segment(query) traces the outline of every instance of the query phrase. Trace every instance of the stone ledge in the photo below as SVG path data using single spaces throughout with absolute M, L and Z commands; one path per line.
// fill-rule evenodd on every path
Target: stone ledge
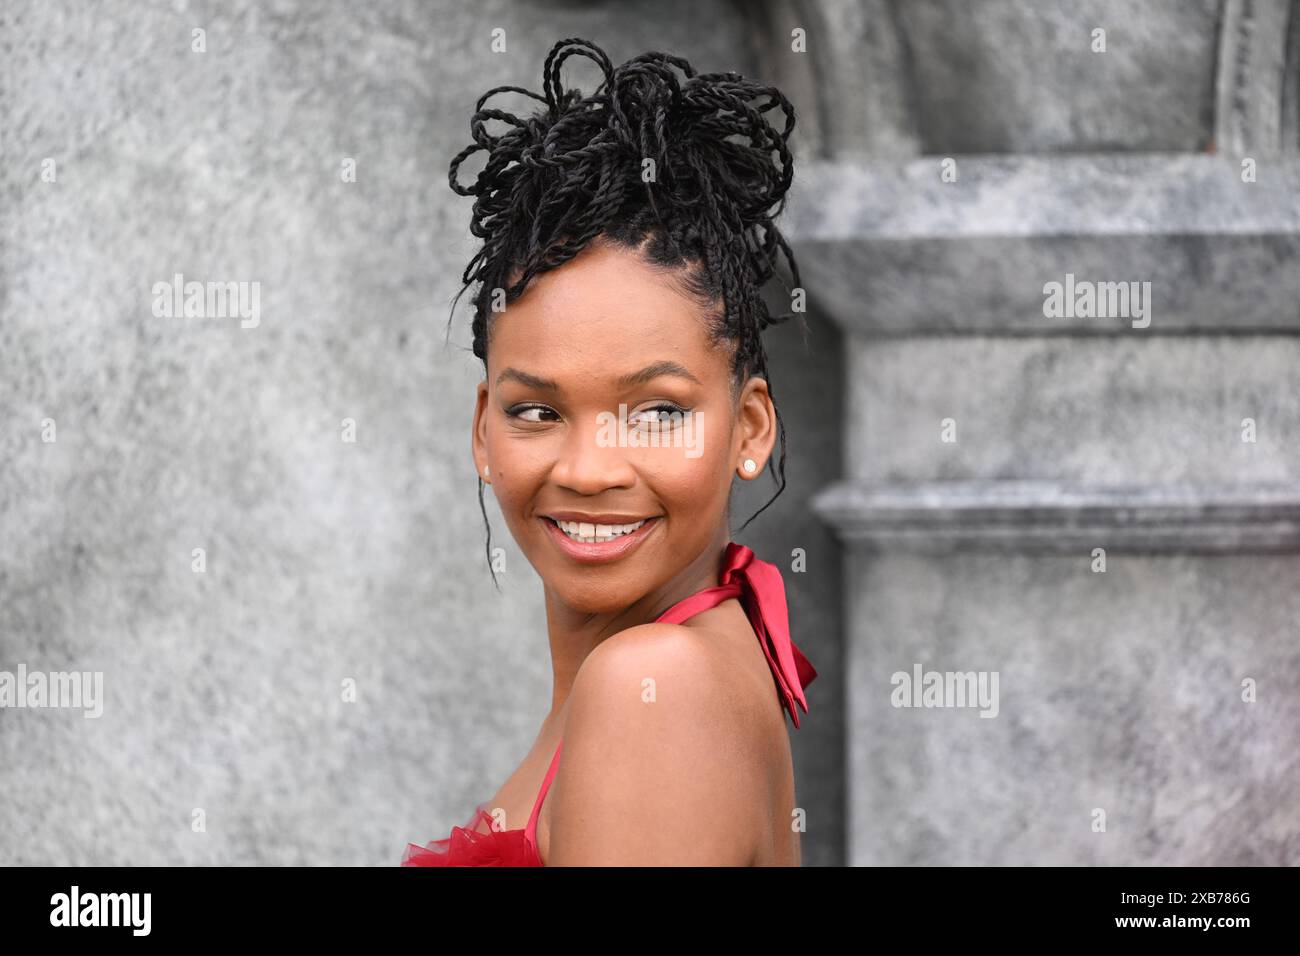
M 1241 183 L 1239 161 L 1212 155 L 1153 154 L 1052 157 L 956 157 L 958 182 L 941 182 L 938 156 L 902 161 L 809 163 L 798 169 L 783 227 L 794 248 L 810 301 L 846 330 L 866 334 L 1131 334 L 1300 331 L 1300 157 L 1259 159 L 1254 183 Z M 1045 283 L 1066 281 L 1067 274 L 1089 282 L 1151 282 L 1151 319 L 1147 328 L 1136 328 L 1130 317 L 1045 317 Z
M 1007 552 L 1086 553 L 1097 547 L 1115 551 L 1157 553 L 1236 553 L 1300 551 L 1300 482 L 1264 483 L 1227 486 L 1091 486 L 1052 481 L 980 480 L 927 482 L 911 485 L 876 485 L 840 482 L 815 495 L 810 506 L 843 542 L 873 550 L 900 548 L 928 553 L 986 550 Z

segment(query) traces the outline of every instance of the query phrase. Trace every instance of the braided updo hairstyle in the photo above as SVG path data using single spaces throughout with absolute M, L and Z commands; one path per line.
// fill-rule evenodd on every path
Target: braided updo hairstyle
M 735 72 L 697 74 L 685 59 L 662 52 L 644 53 L 615 68 L 601 48 L 582 38 L 556 42 L 544 62 L 542 95 L 516 86 L 497 86 L 480 97 L 469 125 L 474 142 L 451 160 L 448 182 L 458 195 L 475 197 L 470 231 L 484 243 L 467 265 L 451 309 L 475 282 L 472 352 L 486 364 L 493 312 L 521 296 L 533 276 L 564 264 L 593 241 L 635 249 L 646 263 L 671 271 L 682 289 L 702 306 L 711 343 L 733 348 L 731 387 L 733 404 L 750 375 L 768 378 L 767 359 L 760 335 L 765 328 L 793 317 L 793 313 L 770 314 L 760 292 L 774 274 L 778 250 L 786 257 L 795 289 L 801 286 L 796 262 L 773 220 L 783 209 L 794 169 L 787 142 L 795 122 L 794 108 L 778 89 L 747 80 Z M 561 86 L 562 62 L 576 54 L 595 60 L 605 78 L 591 95 Z M 525 119 L 484 105 L 494 94 L 517 92 L 545 104 Z M 461 162 L 483 149 L 488 161 L 471 186 L 456 180 Z M 740 530 L 774 501 L 785 487 L 785 429 L 776 407 L 781 446 L 778 491 Z M 497 136 L 485 128 L 487 120 L 501 120 L 508 128 Z M 777 108 L 785 118 L 777 130 L 765 114 Z M 480 475 L 479 505 L 488 524 Z M 491 569 L 490 523 L 487 552 Z

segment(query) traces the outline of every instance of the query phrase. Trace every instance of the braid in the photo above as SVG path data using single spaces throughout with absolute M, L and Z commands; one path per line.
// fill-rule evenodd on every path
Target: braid
M 711 342 L 732 348 L 732 402 L 750 375 L 768 376 L 761 331 L 795 316 L 792 312 L 771 315 L 760 292 L 783 254 L 793 280 L 787 291 L 801 286 L 797 263 L 773 220 L 783 211 L 794 170 L 787 142 L 796 121 L 793 106 L 778 89 L 747 80 L 735 72 L 698 74 L 685 59 L 659 51 L 642 54 L 615 68 L 601 48 L 582 38 L 557 42 L 544 61 L 542 94 L 514 86 L 493 87 L 479 99 L 469 125 L 474 142 L 451 159 L 448 183 L 458 195 L 474 197 L 470 231 L 484 243 L 467 265 L 451 309 L 475 282 L 472 351 L 486 365 L 494 304 L 498 310 L 521 296 L 532 278 L 572 259 L 593 241 L 635 249 L 648 263 L 667 269 L 703 309 Z M 575 54 L 593 59 L 605 77 L 593 94 L 562 87 L 561 66 Z M 484 104 L 500 92 L 518 92 L 544 104 L 526 119 Z M 461 163 L 480 149 L 488 153 L 485 167 L 470 186 L 457 182 Z M 776 413 L 781 444 L 778 491 L 756 517 L 784 490 L 785 432 L 778 407 Z M 496 136 L 485 128 L 487 120 L 502 120 L 508 128 Z M 765 115 L 774 109 L 785 117 L 779 131 Z M 653 162 L 653 177 L 643 178 L 643 168 Z

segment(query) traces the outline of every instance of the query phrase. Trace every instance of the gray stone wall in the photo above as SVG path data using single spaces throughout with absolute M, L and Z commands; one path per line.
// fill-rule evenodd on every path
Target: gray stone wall
M 447 162 L 467 142 L 474 99 L 496 84 L 540 89 L 544 54 L 561 37 L 589 36 L 618 61 L 656 47 L 684 55 L 703 70 L 754 70 L 754 45 L 741 12 L 723 3 L 330 2 L 82 3 L 14 0 L 0 10 L 0 599 L 0 669 L 102 671 L 103 716 L 47 710 L 0 710 L 0 864 L 397 864 L 405 844 L 444 836 L 497 788 L 526 752 L 549 705 L 550 673 L 540 586 L 487 497 L 494 542 L 507 550 L 500 596 L 489 575 L 468 433 L 480 368 L 468 350 L 468 312 L 462 309 L 445 344 L 447 311 L 474 245 L 468 233 L 470 203 L 447 188 Z M 820 824 L 804 843 L 809 861 L 842 859 L 841 714 L 835 710 L 840 608 L 828 576 L 791 587 L 793 605 L 821 627 L 801 644 L 826 672 L 812 698 L 812 720 L 797 734 L 801 797 Z M 827 542 L 822 562 L 836 558 L 831 536 L 798 510 L 839 471 L 812 458 L 836 439 L 833 421 L 813 419 L 779 525 L 771 508 L 741 538 L 761 549 Z M 179 272 L 192 279 L 260 282 L 260 323 L 154 317 L 151 287 Z M 737 502 L 737 524 L 767 499 Z M 493 29 L 505 30 L 506 53 L 491 52 Z M 343 159 L 356 160 L 356 182 L 341 181 Z M 342 681 L 355 680 L 356 703 L 341 701 Z M 205 29 L 206 53 L 192 51 L 193 29 Z M 355 421 L 355 443 L 341 442 L 342 420 Z M 799 415 L 798 388 L 786 413 Z
M 1294 638 L 1300 543 L 1300 411 L 1294 386 L 1300 313 L 1300 141 L 1296 137 L 1300 8 L 1287 0 L 1198 3 L 880 2 L 851 6 L 829 2 L 784 5 L 776 21 L 818 20 L 828 38 L 821 63 L 776 56 L 794 82 L 824 89 L 817 162 L 805 165 L 791 215 L 811 297 L 845 332 L 844 475 L 812 502 L 846 548 L 847 861 L 853 864 L 1295 864 L 1300 861 L 1300 650 Z M 1050 283 L 1137 283 L 1142 309 L 1052 309 Z

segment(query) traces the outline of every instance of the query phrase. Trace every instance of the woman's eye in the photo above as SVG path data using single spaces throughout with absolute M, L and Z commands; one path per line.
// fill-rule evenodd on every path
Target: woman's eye
M 506 413 L 510 416 L 533 424 L 555 419 L 547 419 L 536 416 L 549 415 L 557 415 L 554 411 L 545 406 L 538 405 L 516 406 Z
M 647 428 L 653 425 L 661 429 L 674 427 L 690 415 L 690 411 L 671 403 L 662 403 L 629 415 L 628 426 L 636 428 Z M 519 405 L 507 410 L 507 416 L 526 422 L 537 424 L 560 420 L 557 412 L 544 405 Z
M 629 424 L 636 426 L 646 426 L 656 423 L 660 429 L 667 427 L 674 427 L 678 424 L 683 422 L 689 411 L 670 403 L 663 403 L 633 414 L 629 419 Z M 640 417 L 644 415 L 644 420 Z

